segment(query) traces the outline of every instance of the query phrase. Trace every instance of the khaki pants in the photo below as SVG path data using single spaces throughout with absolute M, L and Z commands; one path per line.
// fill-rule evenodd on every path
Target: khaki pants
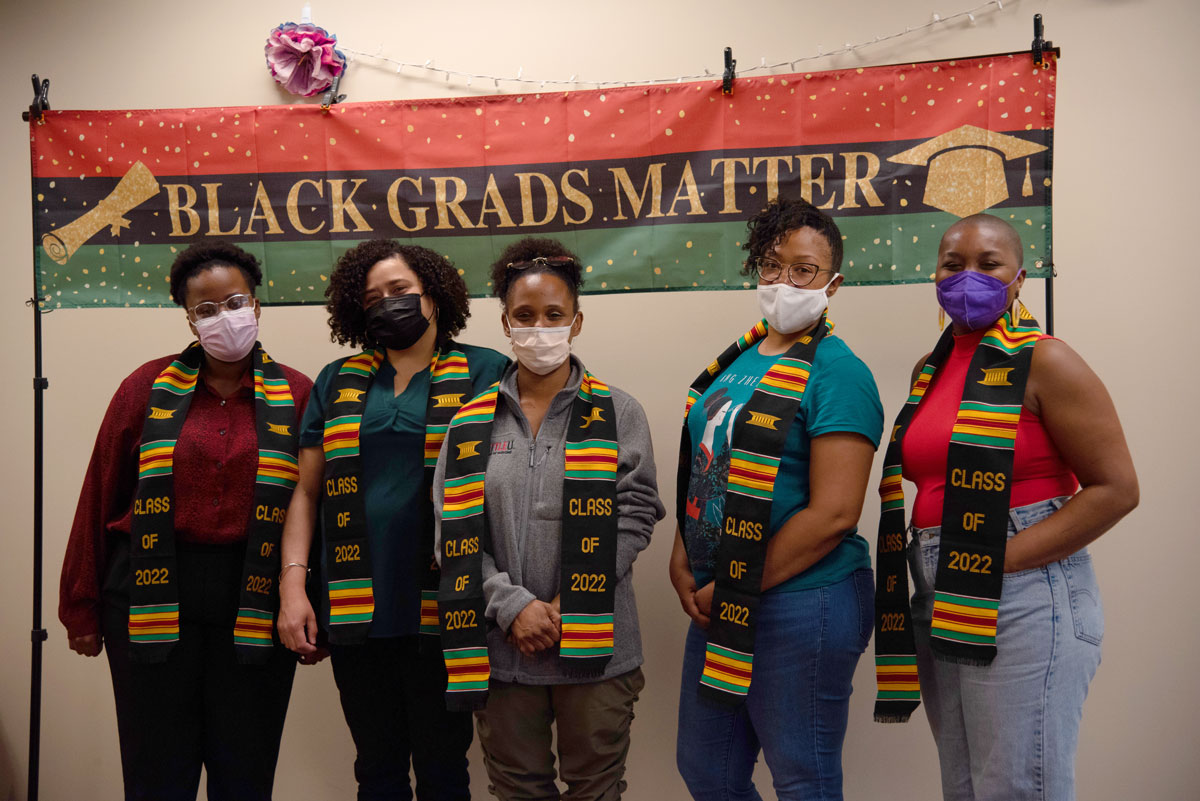
M 551 685 L 520 685 L 491 680 L 486 708 L 476 712 L 478 732 L 493 795 L 506 801 L 618 801 L 626 787 L 623 777 L 629 745 L 633 707 L 645 682 L 640 668 L 613 678 L 592 683 Z M 555 720 L 561 779 L 568 788 L 561 795 L 557 786 L 551 727 Z

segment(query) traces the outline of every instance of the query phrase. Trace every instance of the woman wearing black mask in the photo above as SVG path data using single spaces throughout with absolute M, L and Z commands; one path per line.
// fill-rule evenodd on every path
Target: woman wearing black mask
M 321 657 L 317 618 L 306 592 L 314 527 L 320 520 L 320 549 L 312 549 L 322 582 L 312 581 L 344 712 L 357 748 L 355 767 L 360 799 L 410 799 L 410 759 L 420 799 L 469 799 L 466 752 L 472 737 L 469 713 L 447 713 L 443 699 L 447 679 L 439 646 L 430 480 L 449 420 L 461 404 L 498 380 L 509 361 L 500 353 L 451 341 L 469 316 L 467 288 L 453 265 L 433 251 L 388 240 L 370 240 L 351 249 L 336 263 L 327 292 L 332 341 L 365 348 L 362 352 L 330 363 L 319 375 L 300 433 L 300 480 L 286 519 L 282 549 L 280 636 L 285 645 L 302 656 Z

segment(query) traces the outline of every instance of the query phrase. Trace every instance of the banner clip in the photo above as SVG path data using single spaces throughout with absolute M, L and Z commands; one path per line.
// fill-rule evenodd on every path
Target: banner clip
M 1034 27 L 1034 38 L 1031 45 L 1033 60 L 1036 67 L 1041 68 L 1049 66 L 1044 56 L 1047 51 L 1052 50 L 1053 46 L 1052 42 L 1044 40 L 1043 35 L 1044 32 L 1042 15 L 1039 13 L 1034 15 L 1033 25 Z
M 733 82 L 735 75 L 736 60 L 733 59 L 731 46 L 724 49 L 724 68 L 722 90 L 723 94 L 728 95 L 733 95 Z
M 30 105 L 28 111 L 22 112 L 22 119 L 27 122 L 33 120 L 40 124 L 44 121 L 44 112 L 50 109 L 50 104 L 48 98 L 50 79 L 40 80 L 38 74 L 32 74 L 32 80 L 34 95 L 33 101 Z
M 332 105 L 343 101 L 348 97 L 344 94 L 338 94 L 342 74 L 335 76 L 329 89 L 324 93 L 321 106 L 323 111 L 328 112 Z

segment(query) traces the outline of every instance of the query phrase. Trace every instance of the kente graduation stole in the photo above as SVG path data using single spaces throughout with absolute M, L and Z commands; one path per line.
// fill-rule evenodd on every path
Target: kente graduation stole
M 139 472 L 131 528 L 131 565 L 133 578 L 128 626 L 132 660 L 145 663 L 164 662 L 180 635 L 174 521 L 173 452 L 188 412 L 205 354 L 199 343 L 193 343 L 157 376 L 152 386 L 139 449 Z M 232 634 L 239 663 L 262 664 L 268 659 L 273 645 L 278 596 L 274 583 L 279 570 L 279 543 L 285 515 L 298 475 L 295 403 L 288 382 L 278 366 L 257 343 L 251 354 L 254 382 L 257 439 L 259 450 L 252 512 L 247 524 L 247 539 L 239 608 Z
M 614 407 L 609 387 L 586 371 L 579 391 L 572 404 L 565 446 L 561 548 L 561 635 L 559 655 L 564 671 L 574 676 L 600 676 L 613 654 L 613 618 L 617 539 L 616 485 L 618 452 Z M 498 392 L 497 384 L 461 408 L 451 424 L 447 449 L 442 522 L 442 574 L 439 600 L 444 656 L 448 672 L 447 707 L 452 710 L 479 708 L 486 700 L 489 672 L 482 586 L 482 550 L 490 539 L 484 500 L 484 483 Z
M 361 643 L 366 637 L 373 617 L 374 606 L 359 436 L 368 390 L 387 352 L 381 348 L 348 357 L 339 368 L 327 397 L 323 441 L 325 464 L 322 515 L 324 525 L 327 592 L 330 608 L 329 641 L 339 644 Z M 467 357 L 451 341 L 445 351 L 433 354 L 423 456 L 422 523 L 418 570 L 421 587 L 420 634 L 436 636 L 438 632 L 436 596 L 439 576 L 433 557 L 433 514 L 430 491 L 436 462 L 451 418 L 472 391 Z
M 1027 311 L 1015 326 L 1008 312 L 987 331 L 973 354 L 948 449 L 947 472 L 931 632 L 931 648 L 938 659 L 972 665 L 989 665 L 996 653 L 996 631 L 1005 556 L 1015 439 L 1035 343 L 1044 335 Z M 932 379 L 953 348 L 952 331 L 947 328 L 923 366 L 893 427 L 880 485 L 881 511 L 877 548 L 875 635 L 877 694 L 874 716 L 880 722 L 905 722 L 919 704 L 920 694 L 909 600 L 906 548 L 906 517 L 902 481 L 902 440 Z
M 750 688 L 757 616 L 768 537 L 761 534 L 769 531 L 774 485 L 788 431 L 798 412 L 818 344 L 834 326 L 823 316 L 813 332 L 794 343 L 762 377 L 733 424 L 729 470 L 720 540 L 715 559 L 715 586 L 704 666 L 699 687 L 700 694 L 725 703 L 740 704 Z M 686 497 L 692 459 L 687 413 L 723 371 L 768 333 L 765 319 L 731 345 L 694 381 L 688 391 L 680 451 L 676 515 L 682 532 L 686 522 Z

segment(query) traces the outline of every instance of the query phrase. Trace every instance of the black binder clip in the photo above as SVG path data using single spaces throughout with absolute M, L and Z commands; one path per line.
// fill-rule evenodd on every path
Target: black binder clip
M 1051 50 L 1053 46 L 1051 42 L 1044 40 L 1043 36 L 1044 32 L 1043 21 L 1042 15 L 1039 13 L 1034 15 L 1034 38 L 1031 46 L 1033 59 L 1035 66 L 1041 68 L 1049 65 L 1045 58 L 1045 53 Z
M 346 100 L 346 95 L 338 93 L 342 76 L 340 74 L 334 78 L 329 89 L 324 93 L 321 105 L 323 111 L 329 111 L 332 105 Z
M 732 56 L 732 48 L 727 46 L 724 50 L 724 68 L 722 88 L 723 95 L 733 95 L 733 83 L 735 76 L 736 61 Z
M 32 74 L 32 80 L 34 95 L 33 101 L 30 105 L 28 111 L 22 112 L 22 119 L 27 122 L 32 120 L 41 123 L 44 118 L 44 112 L 50 108 L 48 97 L 50 79 L 40 80 L 38 74 Z

